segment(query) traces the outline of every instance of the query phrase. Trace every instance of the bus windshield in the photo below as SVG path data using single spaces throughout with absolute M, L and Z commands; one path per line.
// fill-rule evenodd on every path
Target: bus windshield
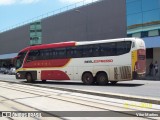
M 16 69 L 18 69 L 22 66 L 26 53 L 27 52 L 22 52 L 20 53 L 19 53 L 17 58 L 16 61 Z

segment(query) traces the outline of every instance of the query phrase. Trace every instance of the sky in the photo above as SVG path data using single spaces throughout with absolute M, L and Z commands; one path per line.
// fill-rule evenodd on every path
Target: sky
M 73 9 L 74 5 L 73 4 L 84 0 L 0 0 L 0 31 L 2 31 L 5 29 L 11 28 L 20 24 L 25 23 L 25 22 L 42 15 L 56 10 L 67 6 L 69 5 L 73 5 L 69 7 L 72 7 Z M 85 0 L 85 3 L 93 1 L 91 0 Z M 84 2 L 82 2 L 77 5 L 80 5 Z

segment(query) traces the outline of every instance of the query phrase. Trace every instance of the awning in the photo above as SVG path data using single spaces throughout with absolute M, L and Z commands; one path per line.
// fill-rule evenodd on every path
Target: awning
M 160 36 L 156 37 L 152 37 L 142 38 L 144 41 L 146 45 L 146 48 L 155 48 L 160 47 Z
M 6 54 L 0 55 L 0 60 L 5 59 L 11 59 L 17 56 L 19 54 L 17 53 L 12 53 L 10 54 Z

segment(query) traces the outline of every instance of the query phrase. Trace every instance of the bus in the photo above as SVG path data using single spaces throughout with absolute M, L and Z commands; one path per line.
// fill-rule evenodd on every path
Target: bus
M 101 85 L 105 85 L 110 82 L 111 84 L 115 84 L 119 81 L 123 81 L 136 79 L 138 77 L 145 75 L 146 67 L 146 55 L 145 44 L 143 40 L 139 38 L 121 38 L 117 39 L 104 40 L 90 41 L 85 41 L 77 42 L 73 41 L 38 45 L 34 46 L 30 46 L 21 50 L 16 58 L 16 79 L 26 79 L 30 83 L 36 80 L 42 80 L 42 82 L 46 82 L 46 80 L 77 80 L 81 81 L 87 85 L 95 84 Z

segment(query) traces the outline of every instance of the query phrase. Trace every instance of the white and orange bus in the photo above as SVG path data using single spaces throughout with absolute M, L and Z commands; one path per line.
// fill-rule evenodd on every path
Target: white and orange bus
M 16 79 L 27 79 L 27 82 L 33 82 L 36 80 L 41 80 L 44 82 L 47 80 L 82 80 L 84 84 L 90 85 L 96 83 L 100 85 L 104 85 L 109 82 L 115 85 L 118 81 L 131 80 L 136 78 L 136 77 L 144 75 L 146 68 L 145 64 L 146 60 L 146 55 L 145 44 L 143 40 L 138 38 L 119 38 L 121 39 L 100 40 L 96 41 L 74 42 L 65 42 L 39 45 L 35 46 L 30 46 L 20 51 L 16 59 Z

